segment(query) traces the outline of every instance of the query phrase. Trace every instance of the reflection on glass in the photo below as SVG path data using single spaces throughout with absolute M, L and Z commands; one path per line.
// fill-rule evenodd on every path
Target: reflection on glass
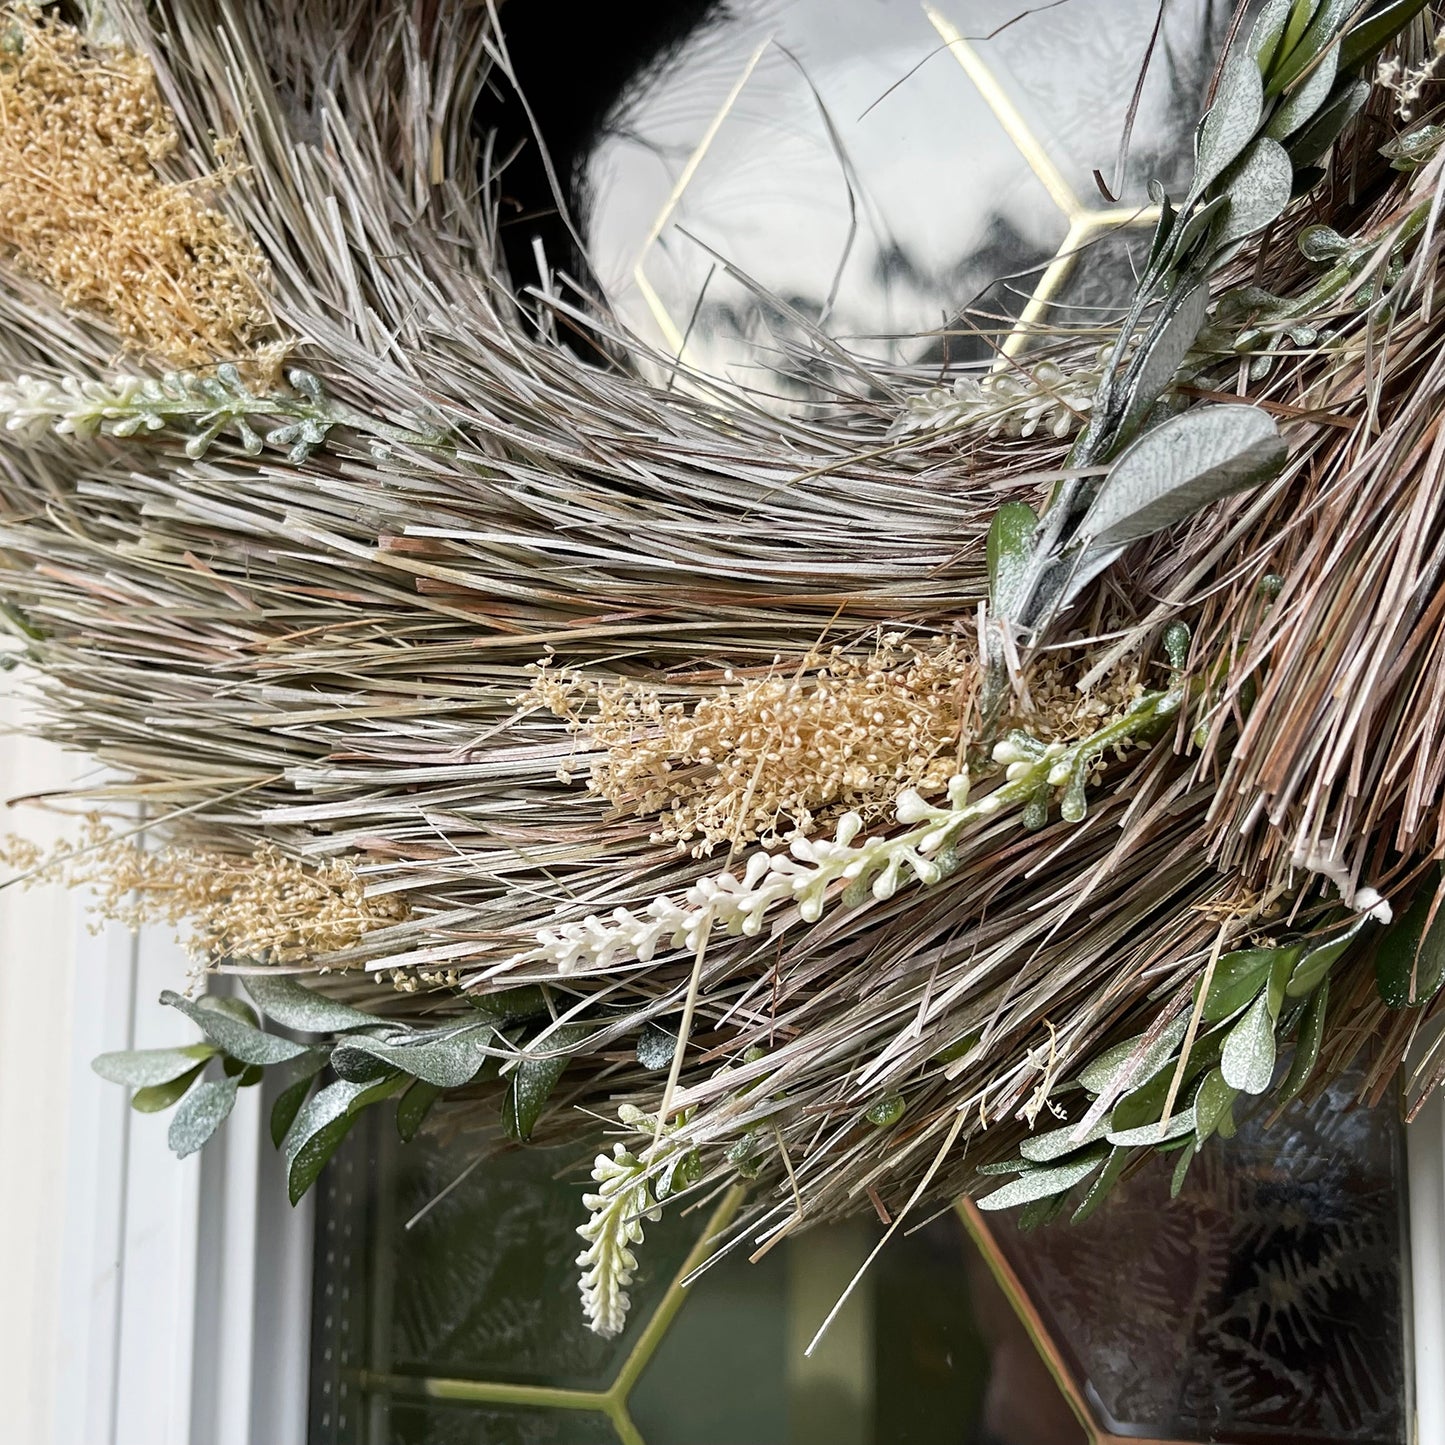
M 764 389 L 780 387 L 781 348 L 814 326 L 858 353 L 891 363 L 987 358 L 994 352 L 977 330 L 1005 332 L 1038 286 L 1047 261 L 1061 250 L 1067 258 L 1046 281 L 1051 294 L 1074 267 L 1075 252 L 1112 228 L 1149 225 L 1145 182 L 1154 175 L 1177 188 L 1187 166 L 1190 134 L 1231 7 L 1200 0 L 1171 4 L 1141 100 L 1133 141 L 1116 197 L 1102 195 L 1093 171 L 1113 182 L 1119 140 L 1156 11 L 1156 0 L 1079 0 L 1029 7 L 1007 0 L 733 0 L 703 8 L 664 64 L 651 66 L 620 94 L 580 171 L 579 197 L 592 267 L 620 315 L 644 338 L 706 370 Z M 1133 285 L 1127 273 L 1109 297 L 1115 304 Z
M 1210 1147 L 1193 1163 L 1181 1200 L 1168 1202 L 1169 1163 L 1161 1158 L 1119 1187 L 1106 1209 L 1083 1224 L 1024 1236 L 1005 1223 L 991 1235 L 1093 1417 L 1118 1435 L 1184 1441 L 1404 1444 L 1408 1437 L 1408 1359 L 1402 1261 L 1404 1244 L 1402 1139 L 1386 1112 L 1348 1109 L 1349 1089 L 1340 1085 L 1315 1103 L 1295 1108 L 1272 1130 L 1250 1121 L 1226 1147 Z

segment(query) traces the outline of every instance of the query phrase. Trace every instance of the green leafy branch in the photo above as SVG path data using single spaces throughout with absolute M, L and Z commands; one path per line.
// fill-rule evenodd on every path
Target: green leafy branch
M 1275 946 L 1239 950 L 1222 955 L 1195 986 L 1193 1010 L 1104 1052 L 1081 1072 L 1078 1082 L 1090 1102 L 1078 1119 L 1023 1141 L 1018 1159 L 982 1168 L 980 1174 L 1016 1176 L 977 1202 L 984 1211 L 1026 1206 L 1019 1220 L 1025 1227 L 1052 1221 L 1074 1200 L 1073 1220 L 1080 1221 L 1099 1207 L 1127 1168 L 1150 1152 L 1177 1155 L 1170 1193 L 1177 1197 L 1194 1157 L 1215 1134 L 1227 1139 L 1236 1132 L 1235 1106 L 1241 1098 L 1269 1098 L 1276 1111 L 1301 1094 L 1313 1074 L 1327 1025 L 1330 972 L 1370 921 L 1364 918 L 1327 936 Z M 1282 1078 L 1275 1083 L 1280 1055 L 1292 1044 L 1294 1052 Z
M 1224 58 L 1214 99 L 1196 132 L 1194 182 L 1177 208 L 1156 181 L 1149 189 L 1160 216 L 1136 294 L 1102 370 L 1086 423 L 1067 459 L 1073 475 L 1057 487 L 1042 518 L 1024 519 L 1017 502 L 996 518 L 990 537 L 990 557 L 1008 557 L 1007 567 L 995 567 L 987 674 L 980 704 L 988 724 L 996 720 L 1007 692 L 1013 638 L 1033 638 L 1132 541 L 1183 520 L 1217 499 L 1268 480 L 1281 469 L 1287 453 L 1271 418 L 1258 408 L 1229 404 L 1161 418 L 1162 403 L 1206 324 L 1212 276 L 1324 174 L 1316 167 L 1369 95 L 1370 84 L 1358 74 L 1423 7 L 1427 0 L 1399 0 L 1355 25 L 1355 0 L 1268 0 L 1249 35 Z
M 133 1107 L 144 1113 L 175 1107 L 167 1141 L 180 1158 L 198 1151 L 232 1112 L 239 1089 L 259 1083 L 268 1068 L 284 1066 L 291 1076 L 271 1107 L 270 1132 L 286 1163 L 289 1198 L 294 1205 L 312 1185 L 362 1112 L 371 1106 L 396 1098 L 395 1122 L 402 1140 L 412 1139 L 442 1093 L 505 1075 L 501 1122 L 506 1133 L 521 1141 L 529 1137 L 571 1054 L 593 1031 L 588 1024 L 551 1024 L 546 993 L 539 986 L 525 987 L 472 999 L 477 1015 L 423 1028 L 385 1019 L 330 999 L 288 977 L 254 973 L 242 980 L 252 1002 L 209 994 L 193 1001 L 167 990 L 160 999 L 199 1026 L 204 1040 L 176 1048 L 122 1051 L 100 1055 L 92 1066 L 105 1079 L 134 1088 Z M 262 1028 L 262 1013 L 273 1024 L 298 1033 L 330 1036 L 309 1044 Z M 528 1020 L 547 1018 L 539 1032 Z
M 373 455 L 385 459 L 393 443 L 433 447 L 442 444 L 443 433 L 435 428 L 412 430 L 391 425 L 334 400 L 314 373 L 294 367 L 285 374 L 290 390 L 251 391 L 237 367 L 225 362 L 211 373 L 171 372 L 159 378 L 125 375 L 102 381 L 69 377 L 55 382 L 26 377 L 0 385 L 0 428 L 29 436 L 47 431 L 84 440 L 99 434 L 122 439 L 157 433 L 185 436 L 184 451 L 192 460 L 202 458 L 221 435 L 232 432 L 245 455 L 257 456 L 267 447 L 286 451 L 289 462 L 299 465 L 326 443 L 333 427 L 342 426 L 369 438 Z

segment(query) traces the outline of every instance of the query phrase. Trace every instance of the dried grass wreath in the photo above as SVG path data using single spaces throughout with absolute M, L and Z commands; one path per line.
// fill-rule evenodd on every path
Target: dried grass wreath
M 787 417 L 645 348 L 581 295 L 518 298 L 497 242 L 498 153 L 471 117 L 482 88 L 509 83 L 503 26 L 492 4 L 91 0 L 65 21 L 20 3 L 0 16 L 0 606 L 45 735 L 104 763 L 86 836 L 51 855 L 11 842 L 17 875 L 94 885 L 108 914 L 187 925 L 200 966 L 239 974 L 252 999 L 165 996 L 201 1029 L 201 1043 L 98 1060 L 148 1110 L 175 1104 L 173 1147 L 196 1150 L 267 1067 L 291 1073 L 271 1123 L 299 1198 L 363 1108 L 389 1099 L 406 1138 L 430 1116 L 474 1148 L 619 1135 L 594 1168 L 581 1293 L 595 1329 L 620 1329 L 644 1217 L 749 1181 L 732 1237 L 764 1245 L 809 1222 L 875 1208 L 894 1225 L 964 1191 L 1038 1219 L 1090 1211 L 1143 1153 L 1175 1150 L 1177 1174 L 1252 1101 L 1274 1109 L 1363 1056 L 1374 1099 L 1418 1045 L 1410 1107 L 1445 1074 L 1436 1004 L 1445 963 L 1439 859 L 1445 850 L 1445 245 L 1439 14 L 1425 1 L 1269 0 L 1219 64 L 1187 195 L 1167 198 L 1135 299 L 1109 348 L 1070 334 L 952 383 L 863 364 L 819 336 L 807 363 L 835 400 Z

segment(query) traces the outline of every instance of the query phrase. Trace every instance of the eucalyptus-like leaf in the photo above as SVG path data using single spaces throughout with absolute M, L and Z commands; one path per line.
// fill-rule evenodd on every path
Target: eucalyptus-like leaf
M 1106 1156 L 1107 1150 L 1103 1144 L 1097 1144 L 1082 1155 L 1051 1167 L 1030 1170 L 999 1189 L 977 1200 L 979 1210 L 990 1211 L 1008 1208 L 1065 1193 L 1095 1171 Z
M 1267 0 L 1256 19 L 1251 32 L 1248 49 L 1262 75 L 1267 76 L 1273 64 L 1293 8 L 1294 0 Z
M 1115 1147 L 1129 1148 L 1142 1146 L 1152 1147 L 1195 1132 L 1196 1122 L 1194 1110 L 1190 1108 L 1175 1111 L 1165 1123 L 1158 1121 L 1125 1129 L 1111 1129 L 1106 1136 L 1108 1142 Z
M 1243 1008 L 1254 999 L 1267 982 L 1278 951 L 1271 948 L 1233 950 L 1221 956 L 1216 962 L 1203 1008 L 1202 1017 L 1206 1022 L 1218 1022 Z M 1196 984 L 1195 995 L 1197 1001 L 1198 989 Z
M 1220 1068 L 1215 1068 L 1206 1074 L 1196 1095 L 1194 1103 L 1196 1144 L 1200 1148 L 1216 1130 L 1229 1111 L 1238 1091 L 1227 1083 Z
M 312 1089 L 317 1076 L 324 1065 L 324 1059 L 318 1056 L 311 1060 L 306 1061 L 300 1074 L 278 1094 L 272 1106 L 269 1121 L 269 1129 L 273 1145 L 279 1148 Z
M 357 1116 L 350 1112 L 351 1103 L 370 1088 L 369 1084 L 339 1080 L 324 1088 L 304 1104 L 295 1117 L 282 1143 L 290 1202 L 295 1205 L 311 1186 L 352 1127 Z
M 649 1021 L 639 1036 L 636 1051 L 637 1060 L 642 1067 L 654 1071 L 666 1069 L 670 1066 L 677 1044 L 677 1034 Z
M 307 1046 L 275 1035 L 267 1034 L 227 1012 L 211 1007 L 203 1007 L 167 989 L 160 996 L 160 1003 L 176 1008 L 198 1025 L 204 1033 L 226 1053 L 245 1063 L 267 1065 L 282 1062 L 308 1052 Z
M 1228 197 L 1221 194 L 1209 200 L 1196 203 L 1182 219 L 1177 227 L 1171 258 L 1172 268 L 1179 270 L 1189 265 L 1195 258 L 1191 255 L 1229 204 Z
M 1327 977 L 1311 997 L 1302 1017 L 1290 1067 L 1279 1091 L 1278 1102 L 1281 1106 L 1297 1097 L 1307 1085 L 1317 1061 L 1324 1033 L 1328 1004 L 1329 983 Z
M 214 1044 L 198 1044 L 175 1048 L 118 1051 L 99 1055 L 91 1063 L 92 1070 L 109 1082 L 140 1088 L 165 1084 L 192 1070 L 218 1052 Z
M 138 1089 L 131 1098 L 131 1107 L 142 1114 L 160 1112 L 175 1104 L 195 1082 L 205 1067 L 204 1062 L 195 1065 L 185 1073 L 168 1081 Z
M 290 977 L 277 974 L 253 974 L 242 977 L 243 986 L 265 1015 L 281 1026 L 315 1034 L 343 1033 L 359 1028 L 375 1026 L 379 1021 L 376 1016 L 329 998 L 317 990 L 306 987 Z
M 1295 965 L 1285 989 L 1287 997 L 1300 998 L 1308 996 L 1326 977 L 1331 968 L 1372 921 L 1368 918 L 1361 918 L 1341 935 L 1306 949 Z
M 1174 381 L 1204 322 L 1210 297 L 1207 282 L 1190 285 L 1183 283 L 1165 302 L 1158 321 L 1140 343 L 1123 379 L 1124 406 L 1118 424 L 1118 436 L 1129 438 L 1147 418 L 1162 394 Z
M 370 1059 L 442 1088 L 458 1088 L 470 1081 L 487 1061 L 495 1033 L 491 1023 L 464 1023 L 443 1028 L 395 1034 L 385 1039 L 363 1034 L 350 1035 L 337 1043 L 332 1055 L 332 1064 L 341 1073 L 360 1079 L 376 1076 L 364 1066 Z M 348 1068 L 352 1064 L 362 1064 L 361 1069 Z
M 250 1028 L 260 1030 L 262 1020 L 255 1010 L 243 1000 L 225 995 L 205 994 L 196 999 L 196 1007 L 225 1014 Z
M 1226 60 L 1222 68 L 1214 102 L 1199 128 L 1196 138 L 1195 175 L 1190 197 L 1198 197 L 1230 166 L 1255 137 L 1260 127 L 1264 100 L 1264 86 L 1258 65 L 1246 48 L 1237 48 Z
M 1339 62 L 1341 71 L 1348 72 L 1373 61 L 1386 46 L 1417 16 L 1424 11 L 1430 0 L 1391 0 L 1344 34 Z
M 403 1142 L 410 1142 L 416 1135 L 430 1110 L 442 1093 L 441 1089 L 423 1080 L 415 1080 L 398 1101 L 396 1113 L 396 1125 L 399 1136 Z
M 1264 135 L 1278 141 L 1286 139 L 1312 118 L 1327 100 L 1335 84 L 1340 53 L 1340 44 L 1337 40 L 1324 53 L 1315 67 L 1290 94 L 1285 97 L 1270 119 Z
M 1170 1195 L 1171 1199 L 1177 1199 L 1182 1190 L 1188 1171 L 1197 1152 L 1197 1142 L 1191 1138 L 1181 1152 L 1171 1177 Z
M 1338 37 L 1342 26 L 1359 6 L 1359 0 L 1320 0 L 1312 19 L 1298 42 L 1283 55 L 1272 69 L 1266 89 L 1267 94 L 1276 95 L 1289 88 L 1325 53 Z
M 1337 86 L 1331 97 L 1315 116 L 1289 143 L 1288 150 L 1291 162 L 1297 172 L 1304 172 L 1323 158 L 1348 123 L 1365 105 L 1371 89 L 1368 81 L 1343 82 Z
M 991 523 L 987 538 L 987 565 L 990 587 L 990 606 L 995 616 L 1013 617 L 1022 599 L 1021 589 L 1026 583 L 1031 546 L 1039 519 L 1027 504 L 1012 500 L 1000 506 Z
M 1101 1053 L 1080 1071 L 1079 1082 L 1095 1097 L 1104 1094 L 1115 1083 L 1115 1077 L 1139 1047 L 1146 1036 L 1141 1033 Z M 1188 1018 L 1180 1017 L 1173 1020 L 1141 1054 L 1128 1079 L 1122 1081 L 1125 1085 L 1149 1079 L 1172 1057 L 1187 1031 Z
M 1071 1217 L 1071 1222 L 1075 1224 L 1081 1223 L 1092 1215 L 1106 1200 L 1114 1188 L 1131 1156 L 1131 1150 L 1117 1147 L 1112 1149 L 1102 1170 L 1090 1184 L 1082 1200 Z
M 1263 992 L 1230 1031 L 1222 1051 L 1220 1068 L 1226 1083 L 1240 1092 L 1258 1096 L 1267 1090 L 1273 1076 L 1276 1058 L 1275 1020 L 1269 1008 L 1268 992 Z
M 554 1028 L 534 1046 L 538 1053 L 524 1056 L 512 1069 L 502 1107 L 503 1128 L 509 1136 L 524 1141 L 530 1137 L 542 1110 L 570 1060 L 572 1049 L 592 1035 L 593 1027 L 582 1024 L 570 1024 Z
M 1437 886 L 1421 888 L 1407 911 L 1390 926 L 1378 949 L 1375 965 L 1377 988 L 1380 997 L 1391 1008 L 1403 1008 L 1428 1002 L 1438 990 L 1445 975 L 1445 898 L 1431 920 L 1440 884 L 1438 872 L 1431 877 Z
M 178 1157 L 184 1158 L 200 1149 L 212 1136 L 230 1113 L 235 1103 L 239 1081 L 238 1077 L 227 1077 L 216 1080 L 208 1080 L 197 1085 L 181 1103 L 172 1118 L 168 1133 L 168 1144 Z
M 1169 419 L 1144 434 L 1123 453 L 1098 492 L 1080 528 L 1095 547 L 1121 546 L 1188 518 L 1207 505 L 1233 493 L 1258 485 L 1278 474 L 1288 453 L 1272 419 L 1260 408 L 1244 405 L 1199 407 Z
M 1036 1163 L 1047 1163 L 1073 1153 L 1096 1142 L 1107 1134 L 1110 1126 L 1107 1117 L 1096 1124 L 1079 1139 L 1075 1140 L 1076 1125 L 1071 1124 L 1039 1134 L 1032 1135 L 1021 1142 L 1020 1152 L 1026 1160 Z
M 1222 183 L 1229 205 L 1213 238 L 1213 244 L 1221 252 L 1261 230 L 1279 217 L 1289 204 L 1294 178 L 1294 169 L 1285 148 L 1276 140 L 1263 138 L 1253 143 Z

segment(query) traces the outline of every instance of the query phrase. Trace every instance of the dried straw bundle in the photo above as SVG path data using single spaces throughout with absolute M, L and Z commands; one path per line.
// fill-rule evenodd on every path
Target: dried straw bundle
M 304 970 L 328 996 L 421 1027 L 455 1022 L 477 1054 L 459 1074 L 425 1060 L 397 1075 L 396 1039 L 350 1044 L 393 1072 L 352 1072 L 356 1089 L 445 1088 L 454 1120 L 510 1129 L 542 1140 L 591 1135 L 600 1109 L 645 1132 L 589 1200 L 643 1213 L 654 1187 L 703 1190 L 742 1173 L 759 1180 L 740 1229 L 758 1240 L 859 1208 L 899 1213 L 966 1190 L 1050 1111 L 1081 1124 L 1069 1082 L 1126 1034 L 1094 1114 L 1117 1097 L 1218 1021 L 1192 1004 L 1252 946 L 1272 947 L 1238 1009 L 1364 914 L 1403 913 L 1445 846 L 1441 560 L 1445 560 L 1442 151 L 1428 138 L 1430 11 L 1408 6 L 1400 62 L 1418 80 L 1410 122 L 1382 89 L 1338 148 L 1327 180 L 1213 279 L 1216 306 L 1174 403 L 1237 391 L 1278 420 L 1290 450 L 1280 475 L 1127 552 L 1068 611 L 1007 643 L 1008 698 L 989 700 L 988 537 L 996 510 L 1104 469 L 1065 465 L 1079 405 L 1055 404 L 1044 427 L 906 425 L 915 379 L 868 371 L 828 342 L 808 362 L 836 388 L 836 405 L 784 419 L 706 377 L 653 383 L 605 316 L 551 296 L 530 320 L 498 258 L 494 154 L 470 121 L 482 87 L 507 81 L 494 8 L 112 1 L 90 7 L 95 38 L 146 58 L 181 143 L 155 161 L 163 181 L 198 188 L 256 255 L 268 324 L 191 376 L 158 382 L 147 361 L 204 341 L 193 328 L 163 347 L 99 312 L 64 307 L 10 239 L 0 291 L 0 369 L 9 429 L 0 448 L 0 594 L 43 701 L 46 734 L 107 764 L 100 806 L 142 805 L 171 846 L 342 870 L 366 895 L 344 947 L 213 960 L 223 967 Z M 805 829 L 802 867 L 854 810 L 880 832 L 952 818 L 946 785 L 967 763 L 1000 801 L 952 832 L 935 882 L 925 852 L 882 888 L 790 893 L 752 936 L 703 920 L 684 947 L 617 942 L 648 910 Z M 1302 1022 L 1329 1073 L 1370 1047 L 1378 1095 L 1433 1009 L 1389 1010 L 1360 946 L 1332 965 L 1335 1004 Z M 1098 340 L 1065 339 L 1026 362 L 1025 401 L 1091 394 Z M 1062 818 L 1041 781 L 1024 809 L 1003 806 L 1005 765 L 1037 782 L 1059 757 L 1077 764 Z M 588 1306 L 614 1324 L 626 1238 L 595 1226 L 588 1241 L 615 1261 Z M 360 1026 L 346 1008 L 303 1008 L 271 988 L 272 1017 L 343 1034 Z M 16 53 L 50 32 L 23 7 L 0 20 Z M 1037 774 L 1033 752 L 987 752 L 1009 725 L 1054 748 Z M 1194 641 L 1171 671 L 1163 640 L 1183 620 Z M 888 747 L 857 768 L 873 707 Z M 596 345 L 588 364 L 554 340 L 563 327 Z M 307 370 L 264 384 L 280 352 Z M 125 342 L 144 348 L 117 382 L 116 353 Z M 984 387 L 978 407 L 995 418 L 1009 398 Z M 408 1036 L 440 1050 L 458 1033 Z

